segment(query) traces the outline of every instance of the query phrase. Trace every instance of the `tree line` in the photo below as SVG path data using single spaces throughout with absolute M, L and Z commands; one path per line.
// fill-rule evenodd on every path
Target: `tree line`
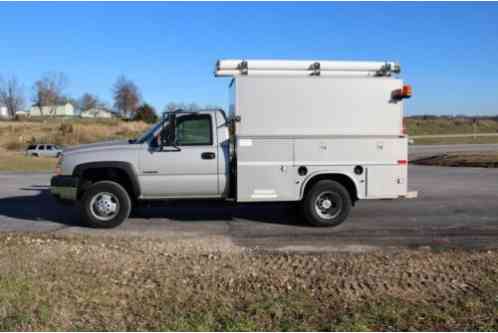
M 93 109 L 103 109 L 110 110 L 111 106 L 96 95 L 91 93 L 84 93 L 80 98 L 76 99 L 69 96 L 65 93 L 68 86 L 68 80 L 66 75 L 61 72 L 51 72 L 45 74 L 32 85 L 31 105 L 39 108 L 40 116 L 50 116 L 55 115 L 56 107 L 70 102 L 77 109 L 81 111 L 85 111 Z M 140 120 L 148 122 L 156 122 L 158 118 L 156 111 L 153 106 L 143 100 L 141 92 L 138 86 L 131 80 L 122 75 L 117 78 L 112 88 L 113 103 L 112 107 L 123 119 L 132 120 Z M 0 105 L 6 108 L 8 117 L 11 119 L 16 119 L 16 112 L 22 110 L 26 107 L 27 102 L 23 85 L 18 80 L 14 75 L 7 78 L 0 77 Z M 165 106 L 165 111 L 172 111 L 178 109 L 194 111 L 201 109 L 199 105 L 195 103 L 180 103 L 170 102 Z M 206 108 L 219 108 L 215 106 L 206 106 Z

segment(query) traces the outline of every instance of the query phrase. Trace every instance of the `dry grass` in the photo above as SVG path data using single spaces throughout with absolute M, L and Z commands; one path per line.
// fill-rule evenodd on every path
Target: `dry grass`
M 420 135 L 463 134 L 470 134 L 474 133 L 474 127 L 472 119 L 454 117 L 456 118 L 428 118 L 430 119 L 412 118 L 406 117 L 404 121 L 409 134 L 412 136 Z M 475 129 L 477 133 L 498 133 L 498 121 L 487 119 L 483 119 L 476 122 Z
M 0 330 L 206 330 L 264 330 L 268 331 L 293 330 L 379 330 L 497 330 L 498 292 L 498 254 L 497 250 L 481 251 L 455 251 L 405 250 L 359 254 L 332 253 L 324 254 L 294 254 L 245 251 L 213 251 L 206 248 L 142 239 L 121 240 L 98 238 L 61 238 L 37 235 L 3 235 L 0 240 Z
M 54 171 L 57 158 L 41 157 L 34 157 L 26 156 L 19 152 L 14 152 L 10 151 L 0 148 L 0 171 L 19 172 L 27 172 L 50 171 Z
M 146 130 L 149 125 L 142 122 L 125 122 L 118 120 L 104 120 L 96 121 L 51 119 L 43 121 L 0 122 L 0 146 L 8 150 L 18 151 L 25 149 L 28 144 L 33 143 L 49 143 L 65 145 L 73 145 L 89 143 L 105 140 L 135 137 Z
M 498 136 L 483 136 L 471 137 L 467 136 L 465 137 L 461 137 L 431 138 L 414 138 L 414 143 L 417 145 L 436 145 L 459 144 L 498 144 Z
M 422 159 L 414 161 L 413 163 L 423 165 L 443 166 L 452 167 L 473 167 L 494 168 L 498 168 L 498 152 L 483 152 L 481 153 L 457 153 L 445 154 Z

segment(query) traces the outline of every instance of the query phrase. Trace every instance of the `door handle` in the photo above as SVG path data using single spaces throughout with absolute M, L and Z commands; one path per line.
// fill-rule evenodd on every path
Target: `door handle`
M 215 157 L 215 153 L 211 152 L 204 152 L 201 154 L 201 158 L 207 160 L 216 158 Z

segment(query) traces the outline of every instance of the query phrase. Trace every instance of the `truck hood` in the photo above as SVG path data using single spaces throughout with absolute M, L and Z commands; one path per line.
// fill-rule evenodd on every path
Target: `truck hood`
M 119 148 L 124 146 L 129 147 L 130 143 L 126 140 L 116 140 L 112 141 L 105 141 L 96 143 L 73 146 L 66 148 L 64 148 L 64 154 L 68 153 L 68 154 L 81 152 L 91 150 L 97 150 L 111 148 Z

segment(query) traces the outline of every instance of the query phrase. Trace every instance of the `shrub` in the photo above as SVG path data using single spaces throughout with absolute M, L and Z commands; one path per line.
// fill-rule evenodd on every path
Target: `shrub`
M 13 140 L 11 141 L 10 141 L 5 144 L 5 148 L 8 150 L 15 151 L 24 149 L 25 145 L 26 144 L 24 144 L 18 140 Z
M 143 121 L 147 123 L 154 123 L 158 121 L 158 117 L 153 107 L 146 103 L 142 104 L 137 110 L 133 119 L 133 120 L 138 121 Z
M 69 134 L 74 132 L 74 128 L 72 124 L 68 123 L 62 123 L 59 128 L 60 132 L 64 135 Z

